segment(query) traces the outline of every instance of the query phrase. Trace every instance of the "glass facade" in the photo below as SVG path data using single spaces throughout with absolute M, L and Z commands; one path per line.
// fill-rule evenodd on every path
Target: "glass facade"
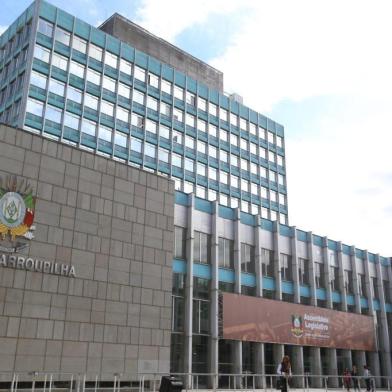
M 244 211 L 287 224 L 287 207 L 283 127 L 220 93 L 118 40 L 42 1 L 34 44 L 32 70 L 28 82 L 15 80 L 15 84 L 0 92 L 0 98 L 8 102 L 23 85 L 29 85 L 27 103 L 23 126 L 28 129 L 123 161 L 174 178 L 178 189 L 187 192 L 196 192 L 201 197 L 219 201 L 223 205 L 240 208 Z M 8 75 L 14 71 L 14 61 L 9 62 L 9 52 L 29 38 L 31 23 L 10 41 L 6 41 L 5 34 L 1 37 L 0 60 L 1 80 L 9 80 Z M 0 116 L 7 124 L 17 120 L 19 109 L 2 108 L 0 104 Z M 19 53 L 20 58 L 27 53 Z

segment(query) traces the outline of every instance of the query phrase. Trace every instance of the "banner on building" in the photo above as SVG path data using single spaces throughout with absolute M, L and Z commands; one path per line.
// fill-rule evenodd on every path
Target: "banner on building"
M 271 343 L 302 345 L 345 349 L 375 351 L 375 334 L 373 318 L 368 316 L 303 305 L 257 297 L 252 297 L 228 293 L 223 293 L 221 298 L 222 322 L 221 328 L 224 339 Z

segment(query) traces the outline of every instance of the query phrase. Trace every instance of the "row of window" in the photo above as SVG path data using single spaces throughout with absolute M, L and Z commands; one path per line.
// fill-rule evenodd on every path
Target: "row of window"
M 21 29 L 16 33 L 14 37 L 7 42 L 1 47 L 0 48 L 0 65 L 3 60 L 4 60 L 8 59 L 10 55 L 16 51 L 22 44 L 29 40 L 31 32 L 31 23 L 28 23 Z
M 194 236 L 193 261 L 197 263 L 211 264 L 211 235 L 204 233 L 195 231 Z M 219 236 L 218 249 L 218 259 L 219 267 L 231 269 L 234 269 L 234 241 Z M 329 277 L 332 292 L 344 290 L 348 294 L 354 294 L 354 283 L 352 270 L 344 270 L 344 287 L 341 288 L 339 282 L 339 268 L 335 266 L 330 266 Z M 240 271 L 255 274 L 255 247 L 245 243 L 241 243 L 240 253 L 241 267 Z M 262 276 L 274 277 L 276 273 L 274 269 L 274 253 L 272 250 L 261 248 L 260 259 L 261 257 Z M 175 238 L 174 257 L 182 259 L 186 259 L 185 238 L 186 229 L 179 227 L 175 227 Z M 282 280 L 289 281 L 293 281 L 293 273 L 292 256 L 280 253 L 280 273 Z M 310 279 L 309 260 L 302 258 L 298 258 L 298 263 L 299 283 L 303 285 L 309 285 Z M 323 264 L 316 262 L 314 264 L 315 283 L 317 288 L 324 288 L 327 283 Z M 360 296 L 367 297 L 365 279 L 365 274 L 357 274 L 357 282 L 358 292 Z M 379 283 L 377 278 L 371 276 L 371 289 L 373 298 L 379 298 Z M 386 302 L 391 302 L 390 287 L 389 281 L 385 280 L 381 283 L 384 291 Z
M 173 95 L 175 99 L 186 102 L 186 104 L 228 123 L 250 133 L 263 139 L 268 138 L 268 142 L 275 144 L 279 147 L 283 148 L 283 138 L 269 131 L 266 134 L 266 130 L 243 118 L 186 90 L 162 78 L 135 65 L 134 66 L 126 60 L 95 45 L 58 27 L 54 28 L 54 25 L 40 18 L 38 29 L 39 32 L 69 47 L 95 60 L 123 73 L 129 76 L 133 75 L 135 79 L 169 95 Z M 88 70 L 92 83 L 100 84 L 100 74 L 92 70 Z M 82 67 L 78 73 L 82 75 Z

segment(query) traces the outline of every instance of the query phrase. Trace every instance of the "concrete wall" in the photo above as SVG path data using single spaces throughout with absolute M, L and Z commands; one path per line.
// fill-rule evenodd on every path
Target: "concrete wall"
M 160 61 L 170 65 L 179 71 L 184 73 L 194 79 L 199 81 L 223 93 L 223 73 L 164 40 L 152 34 L 118 14 L 114 14 L 113 16 L 103 23 L 100 29 L 129 44 L 138 50 L 142 51 L 154 57 Z
M 0 124 L 0 176 L 13 175 L 29 181 L 37 196 L 35 222 L 35 236 L 25 254 L 31 257 L 75 265 L 76 278 L 67 277 L 0 266 L 0 372 L 48 371 L 102 373 L 112 378 L 113 373 L 169 372 L 171 312 L 174 186 L 170 180 L 128 166 L 124 164 L 16 129 Z

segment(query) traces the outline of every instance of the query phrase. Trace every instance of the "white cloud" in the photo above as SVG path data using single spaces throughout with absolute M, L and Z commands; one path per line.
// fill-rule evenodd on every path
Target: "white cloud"
M 176 36 L 186 29 L 195 24 L 199 24 L 205 22 L 208 16 L 213 13 L 226 14 L 233 12 L 235 10 L 243 7 L 242 3 L 235 0 L 215 0 L 211 1 L 205 0 L 194 1 L 188 0 L 170 0 L 166 1 L 154 0 L 143 0 L 137 14 L 136 22 L 154 34 L 171 42 L 174 42 Z
M 4 33 L 2 32 L 5 32 L 8 27 L 9 26 L 4 26 L 0 25 L 0 35 Z

